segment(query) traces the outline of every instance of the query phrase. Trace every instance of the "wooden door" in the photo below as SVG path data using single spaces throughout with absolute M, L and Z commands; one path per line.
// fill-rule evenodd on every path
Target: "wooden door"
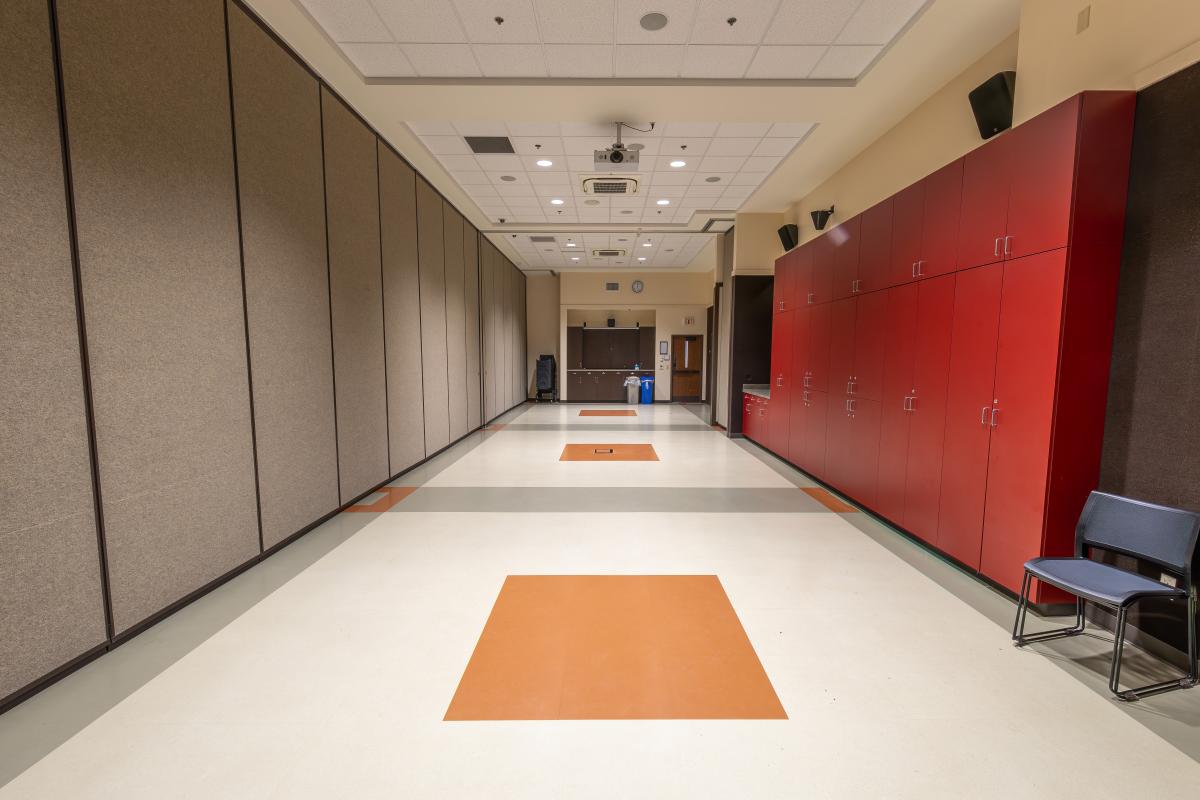
M 824 478 L 827 473 L 826 467 L 827 435 L 829 412 L 829 394 L 824 391 L 808 390 L 808 399 L 802 424 L 803 428 L 803 446 L 801 466 L 808 472 L 817 477 Z
M 936 541 L 947 406 L 947 393 L 954 313 L 955 276 L 950 274 L 921 282 L 918 294 L 914 349 L 913 381 L 909 410 L 910 420 L 907 463 L 904 481 L 904 515 L 901 523 L 910 532 L 931 543 Z
M 1004 264 L 993 265 L 959 272 L 956 278 L 943 455 L 943 473 L 939 496 L 938 548 L 974 569 L 979 569 L 990 439 L 989 416 L 992 405 Z
M 827 393 L 830 389 L 830 356 L 832 328 L 832 305 L 826 303 L 810 308 L 808 344 L 806 352 L 808 366 L 806 370 L 809 374 L 809 389 Z
M 890 285 L 888 281 L 892 240 L 893 212 L 893 198 L 889 198 L 864 212 L 861 222 L 858 275 L 858 292 L 872 292 Z
M 833 297 L 833 281 L 836 250 L 833 238 L 827 233 L 811 241 L 811 263 L 810 304 L 819 304 L 829 302 Z
M 861 216 L 856 216 L 839 225 L 823 237 L 831 240 L 834 246 L 832 297 L 836 298 L 848 297 L 857 292 L 859 262 L 861 239 Z
M 918 277 L 929 277 L 951 273 L 957 269 L 957 252 L 963 189 L 964 159 L 959 159 L 933 173 L 925 179 L 924 206 L 921 225 L 921 240 L 917 270 Z
M 898 522 L 904 519 L 904 502 L 910 431 L 910 398 L 914 389 L 913 375 L 916 345 L 918 304 L 918 284 L 907 284 L 887 290 L 884 328 L 886 333 L 881 404 L 881 427 L 875 509 L 884 516 Z
M 696 401 L 700 399 L 703 358 L 703 335 L 672 335 L 672 346 L 671 400 L 679 401 Z
M 855 323 L 854 356 L 852 368 L 853 395 L 877 401 L 881 398 L 883 366 L 885 342 L 889 334 L 885 326 L 886 318 L 887 295 L 881 291 L 862 295 L 857 300 Z
M 889 285 L 899 285 L 916 279 L 916 265 L 921 256 L 921 252 L 925 207 L 925 181 L 919 181 L 896 194 L 893 199 L 893 217 L 891 250 L 889 260 L 888 281 Z M 957 237 L 957 228 L 952 234 Z
M 1066 267 L 1065 248 L 1011 261 L 1005 265 L 996 361 L 994 401 L 990 415 L 991 443 L 989 452 L 981 572 L 1014 591 L 1019 591 L 1024 561 L 1040 555 L 1045 516 L 1045 504 Z
M 1068 242 L 1074 181 L 1077 132 L 1082 97 L 1075 96 L 1012 130 L 1011 187 L 1008 199 L 1007 238 L 1002 249 L 1007 258 L 1017 258 L 1066 246 Z
M 1010 134 L 1002 134 L 965 156 L 958 238 L 958 270 L 998 262 L 1003 258 L 1002 245 L 1006 230 L 1009 201 L 1011 159 Z
M 830 318 L 829 375 L 829 390 L 831 394 L 840 397 L 850 394 L 853 371 L 857 298 L 847 298 L 830 303 Z
M 791 291 L 793 307 L 800 308 L 812 304 L 812 292 L 813 248 L 811 243 L 806 243 L 791 251 Z
M 850 437 L 848 443 L 849 460 L 846 466 L 847 492 L 865 505 L 873 507 L 876 500 L 881 418 L 881 405 L 879 401 L 860 398 L 851 398 Z

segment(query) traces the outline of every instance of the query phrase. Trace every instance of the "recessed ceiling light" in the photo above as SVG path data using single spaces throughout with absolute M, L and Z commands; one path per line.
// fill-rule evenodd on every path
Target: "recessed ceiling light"
M 686 166 L 687 162 L 682 160 L 676 160 L 670 162 L 670 166 L 674 168 L 681 168 Z
M 556 197 L 549 202 L 553 205 L 563 205 L 565 201 Z
M 668 22 L 668 18 L 664 14 L 657 12 L 653 12 L 643 15 L 640 19 L 640 24 L 642 28 L 648 31 L 656 31 L 660 30 L 666 26 Z
M 705 178 L 705 182 L 714 183 L 718 182 L 722 179 L 718 176 L 710 176 Z
M 647 258 L 645 257 L 638 257 L 637 261 L 643 262 L 647 260 Z
M 660 199 L 656 201 L 656 205 L 662 206 L 666 206 L 670 204 L 670 199 Z
M 553 165 L 553 161 L 546 159 L 541 159 L 536 162 L 536 164 L 541 167 L 549 167 Z
M 572 242 L 569 242 L 565 245 L 568 247 L 574 247 L 578 246 L 576 244 Z
M 596 199 L 588 199 L 584 201 L 585 205 L 592 206 L 596 206 L 600 204 L 600 201 Z
M 652 243 L 648 241 L 643 243 L 642 244 L 643 247 L 651 247 Z
M 579 261 L 580 259 L 580 257 L 571 257 L 571 260 L 574 261 Z
M 507 182 L 513 182 L 517 180 L 515 176 L 509 175 L 502 175 L 500 180 Z

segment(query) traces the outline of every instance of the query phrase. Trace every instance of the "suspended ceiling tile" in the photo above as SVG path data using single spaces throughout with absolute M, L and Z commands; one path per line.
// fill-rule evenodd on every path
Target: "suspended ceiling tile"
M 469 44 L 421 44 L 402 44 L 402 50 L 420 76 L 445 77 L 480 77 L 480 72 Z
M 832 44 L 857 8 L 861 0 L 783 0 L 764 38 L 764 43 L 789 45 L 802 44 Z
M 763 122 L 728 122 L 720 124 L 717 133 L 717 137 L 763 137 L 771 127 L 771 123 Z
M 755 57 L 746 73 L 746 78 L 759 79 L 797 80 L 807 78 L 827 49 L 825 45 L 790 45 L 788 46 L 763 46 L 758 48 Z
M 741 169 L 747 158 L 737 156 L 722 156 L 718 157 L 710 156 L 706 156 L 700 164 L 699 169 L 704 172 L 735 172 Z
M 771 172 L 779 163 L 782 158 L 773 156 L 751 156 L 741 165 L 740 170 L 747 173 L 760 172 Z
M 374 6 L 396 42 L 440 43 L 438 44 L 465 43 L 467 39 L 451 3 L 447 2 L 429 2 L 425 0 L 373 0 Z M 435 74 L 422 70 L 422 74 Z
M 541 46 L 537 44 L 479 44 L 473 46 L 476 58 L 485 77 L 547 77 L 547 71 Z
M 837 45 L 830 48 L 810 74 L 811 78 L 834 79 L 853 79 L 859 77 L 881 51 L 883 47 L 875 45 Z
M 410 121 L 405 123 L 418 135 L 423 137 L 427 135 L 458 135 L 453 125 L 449 122 L 435 121 Z
M 709 156 L 747 156 L 753 153 L 762 140 L 756 137 L 731 137 L 720 137 L 713 139 L 711 144 L 706 153 Z
M 612 43 L 614 39 L 615 8 L 613 0 L 588 0 L 584 2 L 577 0 L 535 0 L 543 42 L 550 43 L 582 44 L 587 43 Z
M 341 47 L 358 71 L 366 78 L 381 77 L 411 77 L 417 75 L 398 46 L 392 43 L 342 43 Z
M 686 48 L 682 45 L 634 45 L 622 44 L 617 46 L 614 72 L 617 77 L 644 78 L 674 78 L 679 76 Z
M 335 42 L 389 42 L 394 41 L 391 34 L 368 0 L 302 0 L 302 5 Z
M 688 41 L 695 11 L 695 0 L 618 0 L 616 40 L 619 44 L 641 44 L 652 45 L 681 44 Z M 667 17 L 667 26 L 655 31 L 649 31 L 642 28 L 640 21 L 645 14 L 660 13 Z
M 752 46 L 726 45 L 689 45 L 686 49 L 681 75 L 685 78 L 705 78 L 738 79 L 743 77 L 753 58 L 756 48 Z
M 560 125 L 556 122 L 509 122 L 505 124 L 509 135 L 513 137 L 536 137 L 547 138 L 551 137 L 558 138 L 561 134 Z
M 474 155 L 462 136 L 452 135 L 448 136 L 423 136 L 422 140 L 431 153 L 438 156 L 447 155 Z
M 460 185 L 469 186 L 484 184 L 490 184 L 488 177 L 481 171 L 475 170 L 473 171 L 452 171 L 451 175 Z
M 689 42 L 696 44 L 758 44 L 764 36 L 778 4 L 778 0 L 701 0 Z M 736 21 L 732 24 L 728 23 L 731 17 Z
M 550 77 L 575 78 L 605 78 L 612 77 L 614 73 L 614 46 L 607 44 L 546 44 L 544 50 Z
M 450 172 L 473 172 L 481 170 L 473 155 L 443 155 L 437 158 Z
M 864 0 L 841 32 L 836 41 L 840 44 L 873 44 L 884 45 L 890 42 L 921 9 L 928 4 L 929 0 Z
M 497 154 L 481 154 L 474 157 L 480 168 L 487 173 L 509 171 L 514 174 L 519 173 L 523 176 L 524 171 L 521 158 L 515 155 Z
M 814 123 L 804 122 L 791 122 L 789 123 L 775 123 L 771 126 L 766 135 L 768 137 L 776 137 L 802 139 L 807 136 L 814 126 Z
M 538 43 L 540 39 L 532 0 L 452 0 L 467 36 L 472 43 Z M 504 21 L 499 25 L 496 21 L 497 16 Z M 440 0 L 439 4 L 445 4 L 445 0 Z
M 751 155 L 758 156 L 785 156 L 792 151 L 798 143 L 798 139 L 788 138 L 764 138 L 757 146 Z

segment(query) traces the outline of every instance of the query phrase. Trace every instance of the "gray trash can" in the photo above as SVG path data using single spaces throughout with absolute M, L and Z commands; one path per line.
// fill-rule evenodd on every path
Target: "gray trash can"
M 628 404 L 638 404 L 641 383 L 641 379 L 636 376 L 628 376 L 624 383 L 626 391 L 626 400 Z

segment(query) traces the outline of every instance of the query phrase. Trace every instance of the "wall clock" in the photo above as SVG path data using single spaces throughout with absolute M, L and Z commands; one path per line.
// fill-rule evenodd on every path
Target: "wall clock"
M 632 282 L 631 288 L 634 293 L 641 293 L 644 288 L 644 283 L 640 280 L 636 280 Z

